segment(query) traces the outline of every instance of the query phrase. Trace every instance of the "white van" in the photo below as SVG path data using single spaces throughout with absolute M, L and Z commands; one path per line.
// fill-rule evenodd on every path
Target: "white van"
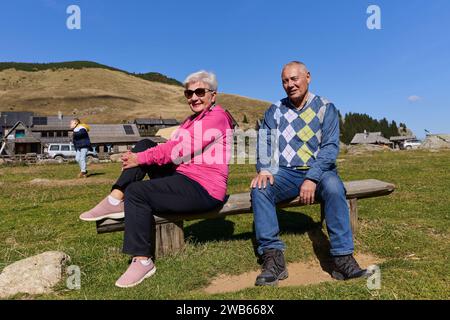
M 47 158 L 54 159 L 61 163 L 65 161 L 65 160 L 74 159 L 76 155 L 76 152 L 73 143 L 50 143 L 48 146 L 46 154 L 45 154 Z M 98 154 L 91 148 L 87 154 L 87 161 L 91 161 L 95 158 L 98 158 Z
M 411 139 L 409 140 L 405 140 L 403 143 L 403 149 L 409 150 L 412 149 L 416 149 L 423 143 L 419 140 L 415 139 Z

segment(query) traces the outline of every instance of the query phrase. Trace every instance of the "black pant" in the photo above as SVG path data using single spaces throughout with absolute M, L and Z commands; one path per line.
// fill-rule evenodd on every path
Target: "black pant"
M 152 165 L 153 166 L 141 166 L 134 168 L 124 170 L 113 188 L 117 188 L 125 192 L 125 228 L 123 252 L 135 256 L 151 256 L 151 236 L 154 222 L 153 213 L 160 212 L 171 212 L 176 213 L 209 211 L 222 204 L 222 201 L 216 199 L 209 195 L 207 191 L 197 182 L 185 176 L 174 171 L 172 167 Z M 146 139 L 138 142 L 133 150 L 135 152 L 143 151 L 156 144 L 151 141 Z M 142 181 L 147 173 L 151 179 Z
M 124 170 L 116 182 L 112 187 L 112 189 L 118 189 L 125 193 L 126 188 L 130 183 L 143 180 L 147 174 L 149 177 L 154 179 L 169 175 L 173 173 L 174 169 L 172 164 L 162 166 L 155 165 L 145 166 L 140 166 Z M 131 150 L 134 152 L 141 152 L 153 147 L 157 145 L 156 143 L 148 139 L 143 139 L 136 143 L 135 147 Z

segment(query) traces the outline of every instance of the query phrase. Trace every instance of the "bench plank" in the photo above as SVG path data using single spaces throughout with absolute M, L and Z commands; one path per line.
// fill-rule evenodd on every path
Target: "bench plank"
M 229 215 L 248 213 L 252 213 L 250 197 L 250 192 L 234 194 L 229 196 L 222 208 L 210 212 L 200 213 L 160 213 L 154 216 L 156 224 L 172 223 L 186 220 L 209 219 L 223 217 Z M 392 193 L 396 187 L 393 184 L 374 179 L 368 179 L 364 180 L 343 182 L 347 192 L 347 199 L 358 199 L 383 196 Z M 97 233 L 104 233 L 124 230 L 124 223 L 123 219 L 106 219 L 101 221 L 97 221 Z M 299 198 L 298 198 L 278 204 L 279 208 L 300 206 L 304 205 L 299 203 Z M 352 219 L 352 226 L 356 226 L 356 221 L 357 217 L 355 213 Z M 356 201 L 350 202 L 354 207 L 356 213 Z

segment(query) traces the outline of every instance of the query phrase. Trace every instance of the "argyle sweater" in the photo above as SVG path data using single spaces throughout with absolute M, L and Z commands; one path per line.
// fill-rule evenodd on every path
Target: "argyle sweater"
M 266 170 L 275 175 L 278 167 L 290 167 L 307 170 L 306 178 L 319 183 L 323 173 L 336 168 L 336 161 L 339 151 L 339 121 L 337 108 L 325 99 L 309 92 L 307 102 L 301 110 L 297 110 L 290 102 L 288 98 L 284 98 L 275 104 L 271 105 L 265 113 L 263 122 L 258 134 L 257 153 L 257 171 Z

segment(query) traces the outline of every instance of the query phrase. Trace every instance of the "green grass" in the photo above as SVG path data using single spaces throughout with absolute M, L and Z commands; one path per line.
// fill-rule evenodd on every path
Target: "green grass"
M 423 151 L 406 152 L 383 152 L 357 156 L 341 155 L 338 167 L 343 180 L 374 178 L 394 183 L 397 190 L 390 196 L 359 201 L 360 228 L 355 243 L 357 252 L 368 253 L 382 258 L 382 289 L 369 292 L 363 279 L 341 282 L 336 281 L 306 286 L 274 288 L 250 288 L 234 293 L 210 295 L 200 291 L 216 276 L 224 273 L 234 275 L 258 269 L 252 246 L 252 218 L 251 214 L 228 217 L 224 220 L 199 220 L 185 223 L 186 247 L 182 252 L 157 260 L 157 274 L 137 287 L 125 290 L 114 287 L 114 282 L 127 267 L 128 257 L 120 253 L 123 233 L 97 235 L 94 223 L 81 222 L 78 218 L 79 213 L 92 207 L 106 194 L 120 169 L 118 164 L 93 164 L 89 170 L 97 174 L 87 179 L 86 185 L 64 185 L 64 181 L 72 180 L 78 172 L 75 164 L 37 166 L 0 167 L 1 212 L 0 237 L 0 270 L 17 260 L 49 250 L 62 250 L 71 257 L 71 264 L 78 265 L 82 271 L 81 290 L 68 290 L 62 282 L 54 294 L 29 297 L 21 295 L 14 298 L 59 299 L 450 299 L 449 236 L 450 208 L 450 151 L 431 153 Z M 286 257 L 289 262 L 311 260 L 315 253 L 307 233 L 321 217 L 317 206 L 290 209 L 280 213 L 281 235 L 287 246 Z M 254 167 L 250 165 L 231 165 L 229 193 L 248 191 L 249 180 L 254 176 Z M 31 185 L 30 181 L 37 178 L 63 181 L 51 186 Z

